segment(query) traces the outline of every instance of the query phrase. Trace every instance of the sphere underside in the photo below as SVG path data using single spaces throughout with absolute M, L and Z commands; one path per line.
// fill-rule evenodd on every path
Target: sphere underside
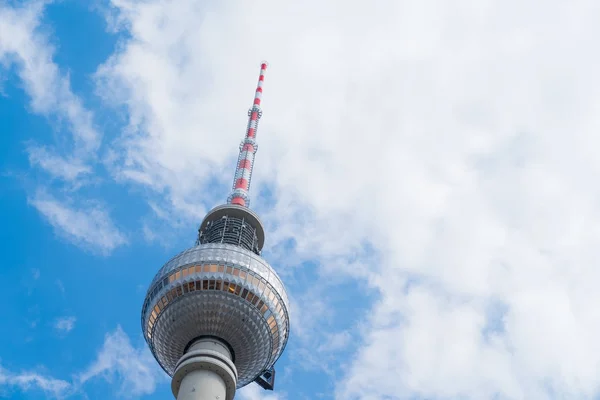
M 289 323 L 287 297 L 280 279 L 269 265 L 257 255 L 239 247 L 225 244 L 204 244 L 185 251 L 172 259 L 159 272 L 148 292 L 142 312 L 142 324 L 145 337 L 155 358 L 169 375 L 173 374 L 177 362 L 191 342 L 201 336 L 216 336 L 228 343 L 234 352 L 234 362 L 238 371 L 238 387 L 245 386 L 273 365 L 284 349 L 288 337 Z
M 165 370 L 172 376 L 179 358 L 184 354 L 185 347 L 200 336 L 215 336 L 221 338 L 233 349 L 238 376 L 238 387 L 244 386 L 249 383 L 264 370 L 268 363 L 272 345 L 271 333 L 269 327 L 265 324 L 259 311 L 244 304 L 244 301 L 229 293 L 208 292 L 195 292 L 183 297 L 165 310 L 154 325 L 152 336 L 153 352 Z

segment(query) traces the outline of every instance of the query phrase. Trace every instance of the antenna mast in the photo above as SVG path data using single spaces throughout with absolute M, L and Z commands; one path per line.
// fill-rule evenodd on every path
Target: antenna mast
M 262 115 L 261 106 L 262 88 L 267 65 L 267 61 L 261 62 L 261 68 L 258 82 L 252 107 L 248 111 L 249 120 L 245 137 L 240 146 L 240 150 L 233 183 L 232 191 L 228 199 L 228 203 L 247 207 L 249 204 L 249 190 L 255 156 L 257 150 L 256 135 L 258 127 L 258 122 Z

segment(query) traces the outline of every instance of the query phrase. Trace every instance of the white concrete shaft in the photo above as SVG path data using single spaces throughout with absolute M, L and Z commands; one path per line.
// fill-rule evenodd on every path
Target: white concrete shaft
M 177 397 L 177 400 L 225 400 L 227 392 L 225 383 L 222 377 L 217 374 L 216 372 L 208 370 L 194 370 L 186 374 L 181 383 Z
M 214 338 L 202 338 L 192 344 L 187 352 L 182 356 L 177 365 L 172 381 L 172 391 L 177 400 L 232 400 L 235 394 L 237 379 L 237 371 L 232 361 L 232 355 L 228 347 L 221 340 Z

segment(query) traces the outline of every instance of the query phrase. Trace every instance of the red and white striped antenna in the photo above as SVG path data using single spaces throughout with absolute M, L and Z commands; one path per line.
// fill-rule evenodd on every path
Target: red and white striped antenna
M 256 137 L 258 126 L 258 122 L 262 115 L 261 105 L 262 89 L 265 74 L 268 63 L 264 60 L 261 64 L 261 68 L 258 82 L 252 107 L 248 111 L 249 120 L 245 137 L 240 146 L 240 151 L 234 179 L 232 191 L 228 199 L 228 203 L 247 207 L 249 204 L 249 191 L 255 156 L 257 149 Z

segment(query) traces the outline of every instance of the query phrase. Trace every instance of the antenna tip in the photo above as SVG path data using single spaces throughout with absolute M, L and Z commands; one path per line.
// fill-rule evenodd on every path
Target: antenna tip
M 264 59 L 261 63 L 261 68 L 267 68 L 269 65 L 269 63 L 265 60 Z

